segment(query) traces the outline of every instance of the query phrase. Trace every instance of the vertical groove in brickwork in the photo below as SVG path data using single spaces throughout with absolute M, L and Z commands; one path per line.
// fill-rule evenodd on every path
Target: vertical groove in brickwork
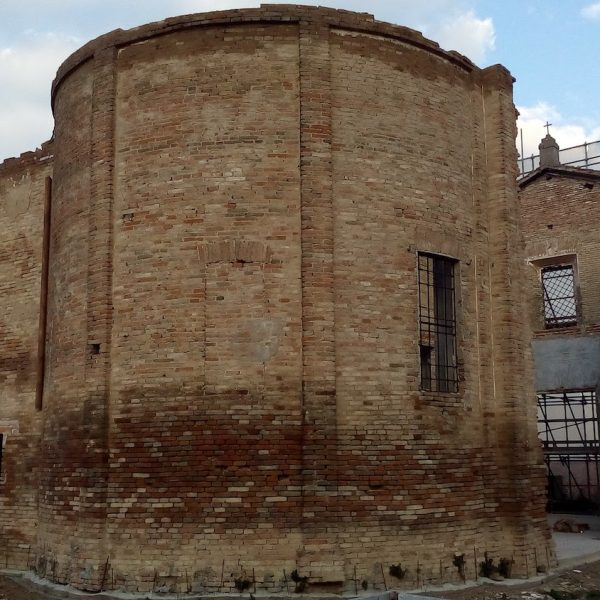
M 493 357 L 492 350 L 494 335 L 492 327 L 491 293 L 492 289 L 489 276 L 490 260 L 488 249 L 488 239 L 490 227 L 487 201 L 488 193 L 485 110 L 481 85 L 476 80 L 473 92 L 473 110 L 472 114 L 473 132 L 472 182 L 473 206 L 475 213 L 475 224 L 474 239 L 477 252 L 474 259 L 477 331 L 476 339 L 478 358 L 478 401 L 476 423 L 480 431 L 478 440 L 484 456 L 485 468 L 478 471 L 486 506 L 496 520 L 497 470 L 496 456 L 495 397 L 493 374 Z
M 488 188 L 489 239 L 492 329 L 494 333 L 493 343 L 493 362 L 496 399 L 496 433 L 498 476 L 496 487 L 500 514 L 509 517 L 518 563 L 527 555 L 529 562 L 533 561 L 532 545 L 549 543 L 548 534 L 542 523 L 545 517 L 542 479 L 543 473 L 538 444 L 531 423 L 530 403 L 535 402 L 529 344 L 530 332 L 523 307 L 525 275 L 517 202 L 515 129 L 512 96 L 512 81 L 508 72 L 498 66 L 484 71 L 483 82 L 486 129 Z M 531 537 L 533 529 L 541 533 Z
M 88 424 L 93 422 L 92 415 L 86 415 L 85 388 L 85 367 L 87 306 L 88 224 L 91 155 L 90 130 L 93 62 L 89 61 L 67 82 L 64 95 L 59 99 L 55 125 L 56 147 L 61 149 L 55 154 L 53 180 L 53 207 L 51 223 L 51 245 L 49 269 L 47 371 L 40 459 L 37 547 L 32 550 L 38 569 L 55 582 L 72 576 L 73 582 L 90 581 L 96 564 L 98 531 L 94 527 L 86 528 L 86 519 L 94 509 L 87 494 L 94 488 L 89 475 L 93 472 L 95 435 L 89 435 Z M 72 564 L 78 564 L 68 575 L 67 570 Z
M 104 534 L 106 507 L 108 440 L 108 425 L 112 307 L 112 262 L 114 130 L 116 91 L 116 50 L 111 48 L 100 52 L 95 56 L 92 106 L 91 141 L 91 178 L 89 222 L 87 287 L 88 293 L 87 316 L 87 340 L 82 340 L 86 345 L 87 356 L 85 378 L 86 383 L 85 410 L 87 420 L 84 425 L 93 444 L 88 445 L 88 454 L 84 457 L 89 490 L 85 507 L 92 511 L 85 524 L 101 543 Z
M 325 530 L 332 510 L 337 488 L 336 474 L 336 418 L 333 249 L 334 222 L 332 189 L 330 56 L 329 51 L 329 27 L 323 24 L 302 22 L 299 29 L 300 99 L 300 136 L 302 271 L 303 432 L 303 526 L 307 546 L 312 534 Z

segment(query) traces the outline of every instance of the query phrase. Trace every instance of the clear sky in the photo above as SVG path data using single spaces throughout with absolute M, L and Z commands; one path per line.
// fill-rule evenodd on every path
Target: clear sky
M 517 79 L 515 87 L 515 102 L 521 114 L 519 125 L 524 131 L 526 157 L 537 151 L 537 145 L 545 133 L 543 124 L 547 119 L 552 123 L 551 132 L 562 148 L 600 139 L 600 0 L 305 0 L 304 4 L 317 4 L 372 13 L 377 19 L 405 25 L 419 30 L 445 48 L 461 51 L 481 67 L 502 62 Z M 259 5 L 248 0 L 0 0 L 0 160 L 33 149 L 52 135 L 52 124 L 49 99 L 50 84 L 60 63 L 73 51 L 90 39 L 115 28 L 127 28 L 166 17 L 187 13 Z

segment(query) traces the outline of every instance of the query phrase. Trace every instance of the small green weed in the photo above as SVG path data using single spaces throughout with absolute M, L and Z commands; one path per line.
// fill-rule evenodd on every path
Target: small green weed
M 402 579 L 405 577 L 407 570 L 402 568 L 401 563 L 400 563 L 396 565 L 391 565 L 389 568 L 389 574 L 394 577 L 398 579 Z
M 296 568 L 291 574 L 291 578 L 295 583 L 296 587 L 295 588 L 295 593 L 302 593 L 306 590 L 308 583 L 308 576 L 300 576 Z

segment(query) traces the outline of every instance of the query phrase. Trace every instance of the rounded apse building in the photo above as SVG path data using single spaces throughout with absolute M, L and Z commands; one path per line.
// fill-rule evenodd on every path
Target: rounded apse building
M 513 573 L 524 575 L 554 560 L 544 516 L 544 472 L 537 438 L 526 312 L 522 308 L 524 268 L 516 207 L 515 115 L 510 74 L 501 65 L 484 69 L 405 28 L 375 21 L 370 15 L 312 7 L 264 5 L 260 8 L 184 16 L 102 36 L 77 51 L 60 67 L 52 92 L 55 121 L 44 387 L 40 429 L 37 525 L 32 538 L 34 568 L 45 577 L 84 588 L 229 590 L 251 582 L 259 589 L 286 590 L 306 576 L 310 589 L 348 590 L 472 578 L 483 557 L 513 561 Z

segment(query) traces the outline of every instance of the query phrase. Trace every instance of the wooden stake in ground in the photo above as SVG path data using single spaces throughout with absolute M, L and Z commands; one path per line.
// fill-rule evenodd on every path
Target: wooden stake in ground
M 225 561 L 223 558 L 222 562 L 221 579 L 219 591 L 222 591 L 223 586 L 224 582 L 224 569 Z
M 287 576 L 285 568 L 283 571 L 284 576 L 284 580 L 286 589 L 286 592 L 289 592 Z
M 386 581 L 383 567 L 382 563 L 380 563 L 380 567 L 383 580 L 384 585 L 384 589 L 387 591 L 388 589 Z
M 102 578 L 100 588 L 100 592 L 102 592 L 104 588 L 105 583 L 108 572 L 109 560 L 110 557 L 107 557 L 105 564 Z

